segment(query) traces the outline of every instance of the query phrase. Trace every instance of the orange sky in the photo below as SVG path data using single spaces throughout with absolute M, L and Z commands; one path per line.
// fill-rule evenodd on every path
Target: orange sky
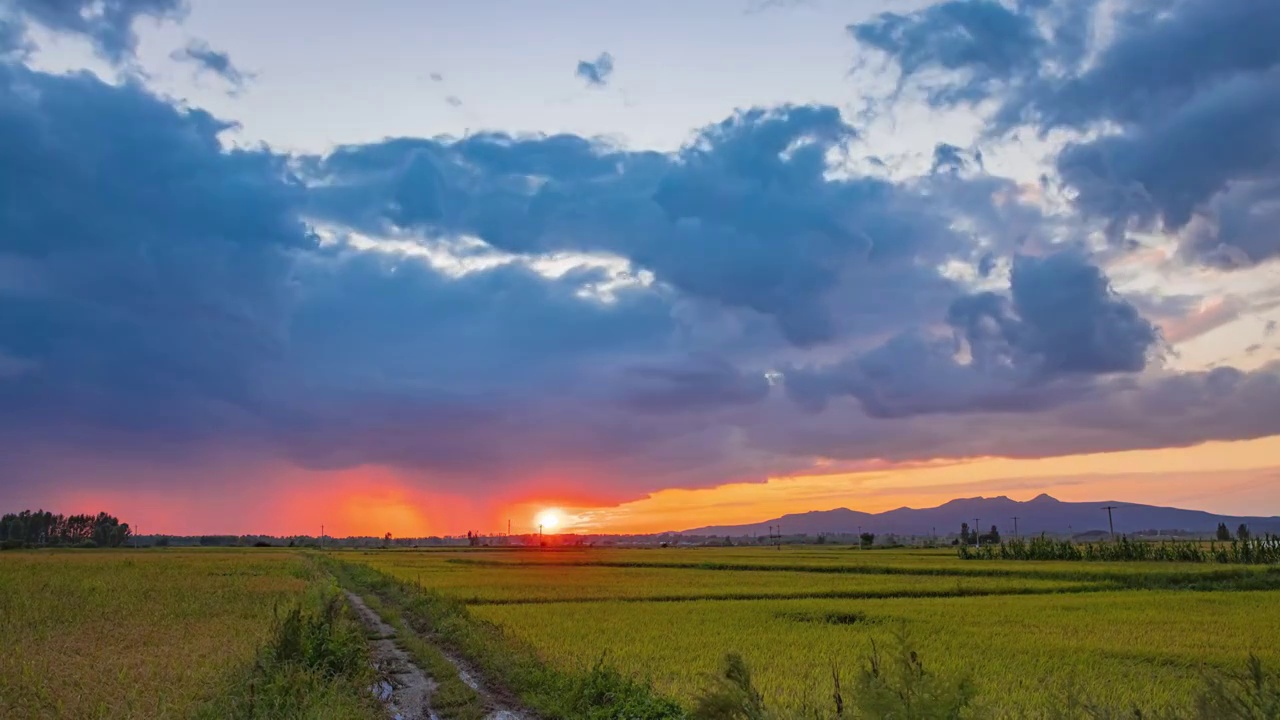
M 1044 491 L 1067 501 L 1117 500 L 1184 507 L 1244 515 L 1280 515 L 1280 436 L 1260 440 L 1206 444 L 1188 448 L 1136 451 L 1024 460 L 989 458 L 869 472 L 775 478 L 763 483 L 739 483 L 698 490 L 665 490 L 616 507 L 566 509 L 576 528 L 584 531 L 647 532 L 721 524 L 757 522 L 789 513 L 845 507 L 874 513 L 903 506 L 932 507 L 957 497 L 1006 495 L 1024 501 Z
M 847 507 L 872 512 L 903 506 L 931 507 L 957 497 L 1006 495 L 1024 501 L 1044 491 L 1066 501 L 1120 500 L 1250 515 L 1280 515 L 1280 436 L 1253 441 L 1210 443 L 1190 448 L 1137 451 L 1026 460 L 992 458 L 924 463 L 865 471 L 775 478 L 759 483 L 733 483 L 705 489 L 669 489 L 614 506 L 557 489 L 555 478 L 543 478 L 516 488 L 463 487 L 452 493 L 428 488 L 389 468 L 369 467 L 324 472 L 277 466 L 255 472 L 253 481 L 211 482 L 140 490 L 54 489 L 29 503 L 69 512 L 111 511 L 147 532 L 175 534 L 317 534 L 323 522 L 329 535 L 410 536 L 504 532 L 509 518 L 515 533 L 536 532 L 535 515 L 549 507 L 563 510 L 566 530 L 583 532 L 640 533 L 762 521 L 787 513 Z

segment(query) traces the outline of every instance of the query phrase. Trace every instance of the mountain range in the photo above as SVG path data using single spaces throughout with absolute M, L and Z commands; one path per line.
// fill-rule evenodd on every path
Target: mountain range
M 758 523 L 726 526 L 709 526 L 683 531 L 694 535 L 763 535 L 780 526 L 783 534 L 825 534 L 866 532 L 908 535 L 945 535 L 959 533 L 961 523 L 976 524 L 985 533 L 995 524 L 1003 534 L 1012 535 L 1016 516 L 1018 533 L 1023 536 L 1042 533 L 1061 534 L 1109 530 L 1107 506 L 1111 506 L 1115 532 L 1127 534 L 1150 530 L 1213 533 L 1221 522 L 1234 531 L 1242 522 L 1255 532 L 1280 532 L 1280 517 L 1223 516 L 1201 511 L 1112 501 L 1090 502 L 1063 502 L 1044 493 L 1028 501 L 1015 501 L 1005 496 L 955 499 L 937 507 L 918 509 L 904 507 L 880 513 L 868 513 L 842 508 L 785 515 Z

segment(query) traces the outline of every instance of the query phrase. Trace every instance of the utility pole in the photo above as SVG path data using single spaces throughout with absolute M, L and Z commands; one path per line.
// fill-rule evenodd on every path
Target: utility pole
M 1018 539 L 1018 525 L 1017 525 L 1019 518 L 1016 516 L 1012 517 L 1014 525 L 1014 540 Z
M 322 523 L 320 536 L 319 541 L 321 550 L 323 553 L 324 547 L 325 529 Z
M 975 518 L 974 533 L 976 547 L 980 547 L 980 537 L 981 533 L 980 528 L 980 518 Z
M 1111 537 L 1114 540 L 1115 537 L 1114 526 L 1112 515 L 1112 511 L 1118 507 L 1114 506 L 1107 506 L 1103 508 L 1108 512 L 1109 525 Z

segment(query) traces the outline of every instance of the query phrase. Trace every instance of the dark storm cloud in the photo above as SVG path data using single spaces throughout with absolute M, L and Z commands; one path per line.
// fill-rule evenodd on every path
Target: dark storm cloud
M 12 23 L 24 21 L 35 22 L 55 32 L 83 35 L 90 40 L 101 55 L 112 62 L 121 62 L 132 56 L 137 44 L 137 37 L 134 31 L 135 21 L 143 17 L 162 19 L 180 17 L 186 10 L 186 0 L 11 0 Z
M 584 80 L 590 87 L 603 87 L 607 85 L 612 75 L 614 68 L 614 60 L 610 53 L 604 51 L 593 61 L 579 61 L 576 68 L 575 75 Z
M 1049 44 L 1039 31 L 1031 15 L 1015 11 L 991 0 L 956 0 L 932 5 L 908 15 L 885 12 L 866 22 L 849 26 L 848 31 L 856 40 L 893 58 L 900 68 L 904 80 L 934 68 L 950 71 L 962 71 L 965 77 L 950 83 L 929 88 L 931 100 L 939 104 L 979 100 L 988 96 L 1000 85 L 1035 72 L 1048 53 Z
M 1131 304 L 1114 294 L 1104 274 L 1077 252 L 1065 251 L 1043 258 L 1020 256 L 1014 259 L 1009 296 L 988 292 L 957 298 L 947 314 L 950 335 L 932 336 L 913 331 L 899 335 L 873 350 L 830 367 L 795 368 L 787 373 L 787 392 L 803 406 L 820 410 L 831 396 L 850 395 L 858 399 L 868 414 L 878 417 L 900 417 L 924 413 L 1021 412 L 1045 408 L 1092 391 L 1091 377 L 1117 373 L 1135 373 L 1143 370 L 1158 339 L 1157 331 Z M 965 362 L 959 359 L 963 350 L 969 355 Z
M 627 405 L 644 412 L 673 413 L 705 408 L 718 408 L 727 405 L 758 403 L 763 400 L 769 391 L 769 383 L 762 373 L 744 373 L 722 358 L 703 356 L 694 356 L 680 361 L 662 365 L 638 365 L 625 370 L 624 391 Z
M 996 211 L 992 183 L 966 197 L 964 182 L 918 188 L 860 176 L 841 180 L 827 175 L 829 157 L 840 153 L 857 135 L 834 108 L 811 105 L 749 110 L 707 128 L 677 155 L 626 152 L 574 136 L 519 138 L 493 134 L 472 136 L 457 142 L 405 139 L 337 150 L 331 157 L 315 160 L 310 171 L 325 186 L 314 195 L 313 213 L 377 231 L 389 226 L 478 237 L 494 247 L 511 252 L 604 252 L 626 257 L 683 293 L 772 317 L 791 343 L 806 346 L 832 339 L 841 324 L 830 303 L 855 301 L 844 292 L 843 277 L 856 273 L 864 282 L 855 294 L 869 303 L 907 283 L 926 287 L 940 281 L 931 264 L 971 252 L 972 239 L 949 228 L 953 218 L 936 209 L 951 202 L 957 214 L 991 219 L 1017 212 L 1016 202 Z
M 945 2 L 907 15 L 887 14 L 850 30 L 861 43 L 887 54 L 899 65 L 904 81 L 921 82 L 935 105 L 952 105 L 994 98 L 999 102 L 990 131 L 998 134 L 1027 125 L 1042 133 L 1062 129 L 1087 134 L 1061 151 L 1056 167 L 1083 214 L 1104 221 L 1117 241 L 1129 230 L 1161 230 L 1181 235 L 1185 257 L 1220 267 L 1250 266 L 1280 254 L 1280 237 L 1270 231 L 1270 210 L 1280 198 L 1280 47 L 1280 4 L 1265 2 L 1217 2 L 1213 0 L 1129 0 L 1114 6 L 1086 2 L 1000 4 L 983 0 Z M 1086 29 L 1104 13 L 1109 13 L 1105 45 L 1088 46 Z M 1083 47 L 1096 54 L 1088 64 L 1081 63 Z
M 88 75 L 53 76 L 0 65 L 0 184 L 6 201 L 0 220 L 0 350 L 33 368 L 21 382 L 0 386 L 6 425 L 48 423 L 54 427 L 96 423 L 176 435 L 190 434 L 237 414 L 254 412 L 249 367 L 277 342 L 288 290 L 288 253 L 313 245 L 296 215 L 301 189 L 286 182 L 282 160 L 260 152 L 223 152 L 216 135 L 227 126 L 201 111 L 180 111 L 135 86 L 111 87 Z
M 1280 433 L 1280 414 L 1273 409 L 1280 400 L 1280 364 L 1274 363 L 1250 372 L 1221 368 L 1205 372 L 1173 373 L 1105 378 L 1082 393 L 1065 386 L 1058 396 L 1036 406 L 1033 413 L 993 409 L 959 414 L 941 412 L 868 420 L 858 402 L 833 399 L 824 413 L 788 412 L 785 406 L 771 407 L 773 423 L 748 429 L 752 443 L 760 449 L 797 457 L 819 456 L 836 460 L 857 460 L 871 457 L 898 460 L 938 457 L 1002 456 L 1028 458 L 1086 453 L 1188 446 L 1211 440 L 1255 439 Z
M 977 154 L 943 147 L 934 173 L 899 181 L 857 175 L 842 163 L 859 135 L 834 107 L 790 106 L 742 111 L 699 132 L 677 153 L 634 152 L 575 135 L 391 139 L 306 158 L 224 148 L 218 137 L 230 124 L 156 97 L 134 82 L 111 86 L 87 74 L 55 76 L 0 64 L 0 433 L 0 462 L 31 452 L 150 456 L 196 448 L 282 457 L 310 468 L 390 463 L 441 481 L 502 483 L 567 468 L 583 478 L 606 477 L 629 492 L 808 468 L 814 457 L 883 457 L 1071 452 L 1274 432 L 1275 368 L 1236 374 L 1148 377 L 1157 339 L 1151 325 L 1114 291 L 1093 259 L 1075 252 L 1018 255 L 1024 244 L 1057 248 L 1057 222 L 1020 200 L 1016 182 L 987 174 Z M 1008 292 L 983 293 L 940 271 L 954 264 L 1011 271 Z M 772 387 L 781 368 L 788 395 L 823 413 L 807 413 Z
M 193 63 L 197 66 L 198 70 L 212 73 L 222 78 L 236 90 L 242 90 L 247 82 L 253 78 L 252 74 L 244 72 L 235 66 L 227 53 L 212 49 L 206 41 L 194 40 L 183 48 L 175 51 L 170 55 L 174 60 Z

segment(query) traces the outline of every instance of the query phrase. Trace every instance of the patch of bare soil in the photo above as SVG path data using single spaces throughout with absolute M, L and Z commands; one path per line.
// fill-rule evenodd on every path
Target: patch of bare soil
M 411 656 L 395 643 L 396 630 L 382 620 L 357 594 L 346 591 L 348 601 L 362 621 L 376 637 L 371 644 L 372 655 L 383 679 L 375 690 L 395 720 L 439 720 L 439 716 L 431 709 L 430 699 L 438 685 L 414 663 Z M 486 720 L 534 720 L 534 715 L 518 707 L 514 698 L 486 687 L 479 681 L 477 675 L 463 659 L 441 649 L 442 654 L 453 664 L 461 680 L 479 695 L 487 709 Z
M 436 687 L 435 681 L 428 677 L 413 661 L 409 654 L 395 643 L 395 629 L 384 622 L 359 596 L 347 590 L 346 595 L 349 603 L 360 619 L 373 635 L 370 645 L 372 658 L 380 678 L 373 690 L 386 707 L 393 720 L 438 720 L 437 715 L 430 710 L 429 701 Z

